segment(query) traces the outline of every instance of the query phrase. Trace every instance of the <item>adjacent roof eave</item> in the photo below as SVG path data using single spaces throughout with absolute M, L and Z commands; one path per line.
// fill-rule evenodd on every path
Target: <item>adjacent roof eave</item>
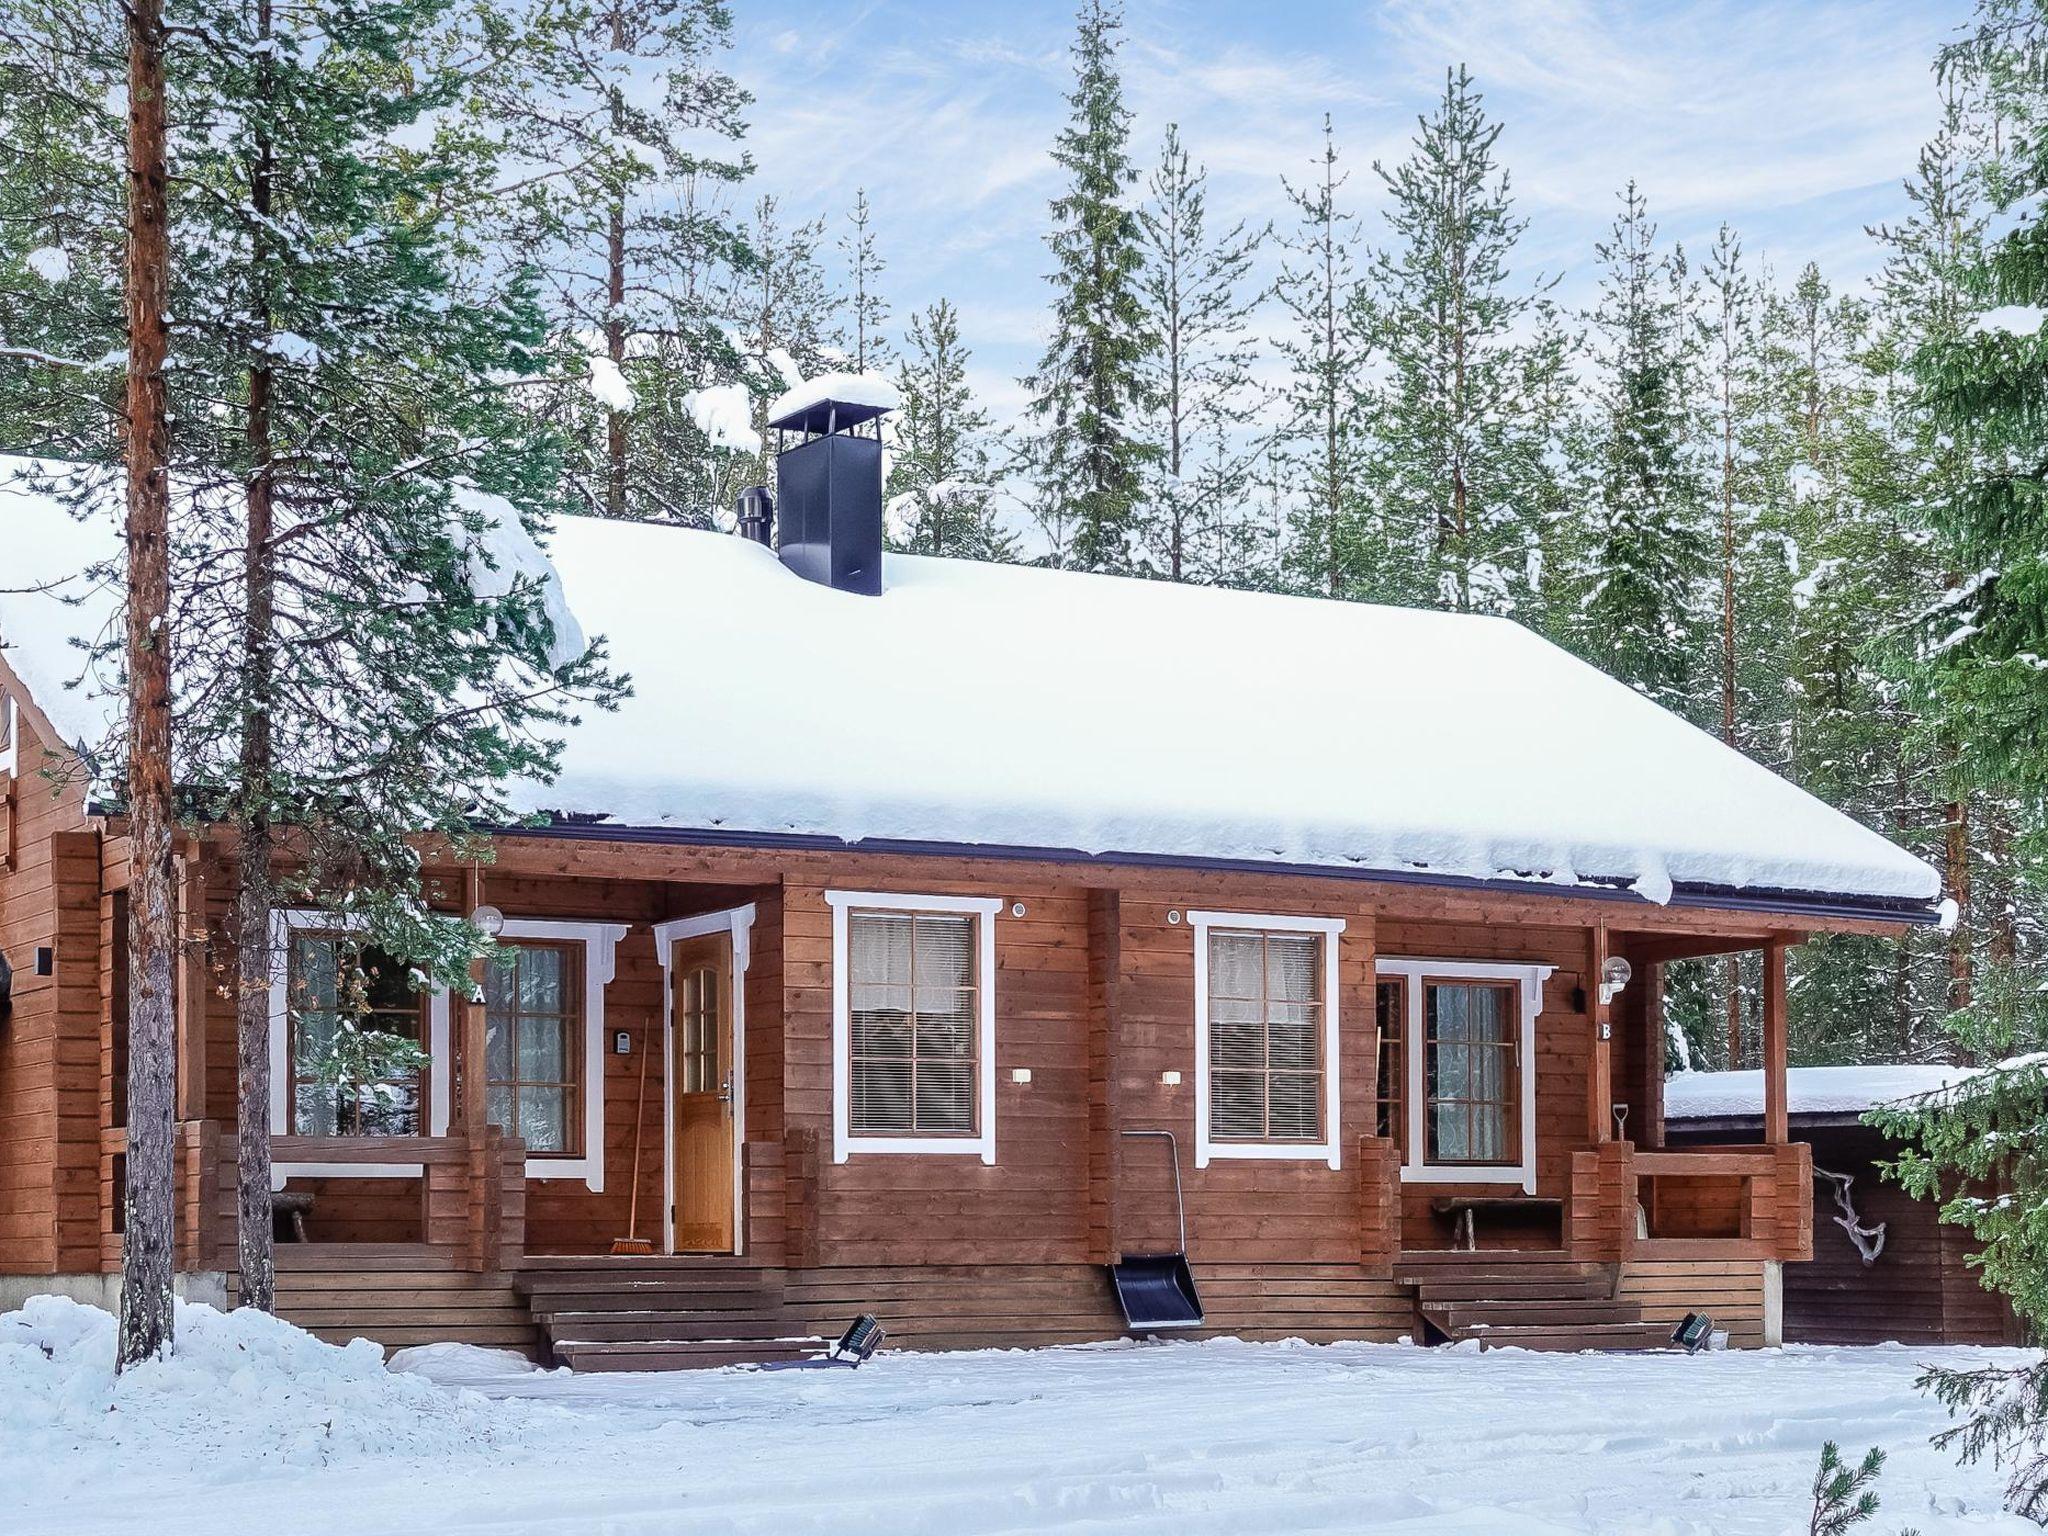
M 480 829 L 499 836 L 532 836 L 642 844 L 709 846 L 771 850 L 865 853 L 1119 867 L 1166 868 L 1321 879 L 1344 879 L 1529 896 L 1550 895 L 1654 908 L 1649 898 L 1622 884 L 1557 884 L 1540 880 L 1459 876 L 1423 871 L 1118 851 L 880 838 L 850 839 L 821 834 L 631 826 L 582 819 L 541 824 Z M 1936 907 L 1908 898 L 1888 898 L 1677 885 L 1669 906 L 1742 912 L 1775 917 L 1934 927 L 1940 920 Z

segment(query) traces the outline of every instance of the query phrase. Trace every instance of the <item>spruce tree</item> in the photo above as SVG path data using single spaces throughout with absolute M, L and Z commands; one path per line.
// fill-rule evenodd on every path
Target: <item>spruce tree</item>
M 1370 349 L 1371 306 L 1358 287 L 1353 254 L 1358 220 L 1339 199 L 1349 174 L 1338 171 L 1340 157 L 1331 119 L 1326 113 L 1316 178 L 1300 188 L 1283 180 L 1283 189 L 1296 214 L 1296 228 L 1281 241 L 1285 253 L 1277 290 L 1286 325 L 1275 346 L 1287 369 L 1281 454 L 1295 494 L 1286 564 L 1288 581 L 1298 589 L 1338 598 L 1392 597 L 1386 575 L 1393 552 L 1368 542 L 1361 506 L 1368 435 L 1359 392 Z
M 2012 216 L 2012 229 L 1977 248 L 1937 226 L 1933 240 L 1902 243 L 1896 255 L 1955 275 L 1958 312 L 1939 316 L 1913 352 L 1911 366 L 1931 445 L 1942 455 L 1932 522 L 1947 588 L 1925 617 L 1913 662 L 1930 741 L 1954 750 L 1971 780 L 2037 815 L 2048 785 L 2048 682 L 2038 659 L 2048 651 L 2048 441 L 2038 404 L 2048 380 L 2048 340 L 2039 329 L 2048 298 L 2048 231 L 2027 208 L 2048 188 L 2048 15 L 2035 0 L 1981 0 L 1973 32 L 1941 55 L 1943 82 L 1981 95 L 2003 138 L 2003 152 L 1986 167 L 1992 200 Z M 2038 1050 L 2045 1036 L 2041 1002 L 2048 964 L 2016 947 L 1999 965 L 2004 985 L 1974 990 L 1950 1022 L 1968 1048 L 1988 1054 L 2018 1046 L 2026 1052 L 1939 1095 L 1872 1117 L 1891 1134 L 1911 1141 L 1896 1170 L 1908 1193 L 1943 1201 L 1943 1219 L 1962 1224 L 1979 1241 L 1982 1276 L 2035 1329 L 2048 1317 L 2048 1195 L 2041 1149 L 2048 1134 L 2048 1074 Z M 2048 1515 L 2048 1365 L 2036 1360 L 2016 1367 L 1936 1368 L 1924 1377 L 1962 1421 L 1940 1438 L 1970 1460 L 1989 1454 L 2008 1469 L 2010 1506 L 2037 1521 Z M 2040 822 L 2030 827 L 2029 872 L 2039 899 Z
M 1370 279 L 1386 379 L 1375 393 L 1377 509 L 1395 596 L 1459 610 L 1510 612 L 1527 607 L 1539 577 L 1545 517 L 1560 501 L 1548 457 L 1557 425 L 1547 409 L 1564 359 L 1540 281 L 1518 290 L 1511 286 L 1509 262 L 1527 222 L 1514 216 L 1508 176 L 1494 158 L 1501 125 L 1488 120 L 1469 74 L 1462 67 L 1448 72 L 1435 110 L 1419 120 L 1410 155 L 1392 170 L 1374 164 L 1387 189 L 1391 248 L 1374 257 Z
M 1693 719 L 1702 712 L 1700 583 L 1710 568 L 1707 541 L 1699 516 L 1684 403 L 1689 342 L 1682 323 L 1681 271 L 1671 255 L 1659 253 L 1644 199 L 1631 181 L 1608 238 L 1595 246 L 1602 265 L 1601 302 L 1590 318 L 1597 340 L 1599 390 L 1591 569 L 1585 572 L 1585 644 L 1593 659 L 1661 704 Z
M 1144 364 L 1155 345 L 1139 290 L 1142 261 L 1141 228 L 1128 200 L 1138 174 L 1128 159 L 1129 110 L 1124 105 L 1116 55 L 1123 14 L 1117 0 L 1083 0 L 1071 53 L 1076 80 L 1067 98 L 1072 114 L 1053 142 L 1052 158 L 1067 178 L 1066 190 L 1049 205 L 1054 225 L 1046 241 L 1053 256 L 1051 334 L 1036 371 L 1024 381 L 1031 394 L 1030 474 L 1036 485 L 1034 512 L 1054 543 L 1053 559 L 1083 570 L 1125 571 L 1133 566 L 1145 471 L 1158 452 L 1140 433 L 1148 400 Z
M 1140 290 L 1156 349 L 1145 361 L 1146 393 L 1153 407 L 1150 432 L 1159 454 L 1146 471 L 1147 494 L 1141 525 L 1142 563 L 1171 580 L 1240 581 L 1248 554 L 1244 538 L 1243 481 L 1263 450 L 1265 434 L 1252 427 L 1261 400 L 1251 378 L 1257 355 L 1250 319 L 1262 296 L 1251 282 L 1260 236 L 1241 221 L 1213 235 L 1208 226 L 1206 169 L 1192 164 L 1176 126 L 1170 123 L 1138 217 L 1145 260 Z
M 885 374 L 894 360 L 885 329 L 890 309 L 876 285 L 886 264 L 878 253 L 874 231 L 872 210 L 864 188 L 858 188 L 849 218 L 849 230 L 839 243 L 847 262 L 850 360 L 854 372 Z
M 911 553 L 1000 561 L 1016 558 L 1015 540 L 1001 528 L 995 511 L 996 475 L 991 447 L 993 433 L 990 414 L 975 403 L 967 378 L 969 354 L 960 341 L 957 311 L 943 298 L 911 319 L 905 352 L 896 374 L 902 404 L 894 418 L 895 439 L 886 489 L 892 547 Z

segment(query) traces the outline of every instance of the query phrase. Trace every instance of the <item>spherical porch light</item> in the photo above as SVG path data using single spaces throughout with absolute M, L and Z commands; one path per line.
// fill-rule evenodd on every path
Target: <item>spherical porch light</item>
M 497 938 L 503 931 L 506 919 L 502 911 L 494 905 L 484 904 L 474 909 L 470 916 L 470 922 L 475 929 L 486 937 Z

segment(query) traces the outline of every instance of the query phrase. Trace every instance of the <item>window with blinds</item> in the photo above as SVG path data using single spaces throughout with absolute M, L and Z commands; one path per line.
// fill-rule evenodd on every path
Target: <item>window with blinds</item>
M 973 1136 L 978 1133 L 978 1020 L 976 915 L 903 911 L 856 911 L 849 913 L 849 1125 L 855 1135 Z
M 1209 936 L 1206 1007 L 1209 1048 L 1209 1136 L 1217 1142 L 1317 1142 L 1323 1138 L 1323 936 L 1303 933 L 1214 931 Z
M 1497 984 L 1432 982 L 1425 986 L 1423 1030 L 1427 1158 L 1433 1164 L 1513 1164 L 1521 1159 L 1517 1126 L 1517 1011 L 1515 987 Z

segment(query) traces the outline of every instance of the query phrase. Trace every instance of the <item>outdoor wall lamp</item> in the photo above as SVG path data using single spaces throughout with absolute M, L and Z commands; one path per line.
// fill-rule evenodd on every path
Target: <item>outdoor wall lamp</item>
M 1603 965 L 1599 995 L 1602 1004 L 1610 1004 L 1625 988 L 1633 977 L 1633 967 L 1623 955 L 1608 956 Z

